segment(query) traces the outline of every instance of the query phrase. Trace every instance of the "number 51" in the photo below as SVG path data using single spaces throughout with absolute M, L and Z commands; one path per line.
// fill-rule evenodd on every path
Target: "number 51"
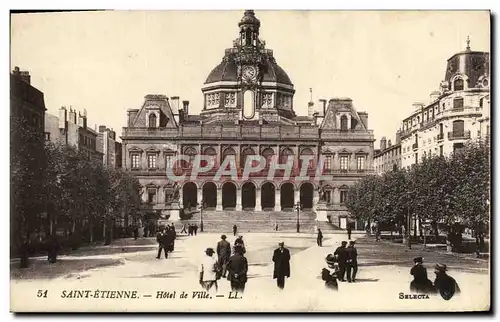
M 38 290 L 37 293 L 37 297 L 42 298 L 40 297 L 47 298 L 48 290 Z

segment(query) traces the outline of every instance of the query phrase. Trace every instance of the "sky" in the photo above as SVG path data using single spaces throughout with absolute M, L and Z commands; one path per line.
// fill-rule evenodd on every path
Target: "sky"
M 225 49 L 230 48 L 239 31 L 237 24 L 243 15 L 243 11 L 110 11 L 94 12 L 17 14 L 11 16 L 11 71 L 15 65 L 30 72 L 32 85 L 44 92 L 47 113 L 58 115 L 58 109 L 63 105 L 87 111 L 89 126 L 104 125 L 114 129 L 120 136 L 127 121 L 127 108 L 140 108 L 146 94 L 163 94 L 190 101 L 190 113 L 198 113 L 202 107 L 203 99 L 201 88 L 211 70 L 221 62 Z M 490 51 L 490 26 L 489 13 L 485 11 L 255 11 L 261 22 L 260 38 L 266 41 L 266 47 L 273 50 L 277 62 L 288 74 L 295 86 L 294 108 L 297 115 L 307 115 L 307 104 L 310 100 L 310 87 L 316 108 L 320 108 L 318 100 L 336 97 L 351 97 L 356 110 L 369 112 L 369 128 L 373 130 L 377 140 L 384 136 L 393 140 L 402 120 L 412 112 L 412 102 L 429 102 L 429 94 L 438 88 L 444 77 L 447 59 L 456 53 L 465 49 L 468 35 L 472 51 Z

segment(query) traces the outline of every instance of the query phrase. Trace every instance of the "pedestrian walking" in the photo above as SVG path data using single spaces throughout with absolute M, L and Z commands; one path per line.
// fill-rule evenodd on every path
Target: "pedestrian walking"
M 238 245 L 235 249 L 235 254 L 230 257 L 227 263 L 228 280 L 230 281 L 232 291 L 244 292 L 245 286 L 247 281 L 248 263 L 247 259 L 243 254 L 243 249 Z
M 273 257 L 274 266 L 273 279 L 277 279 L 277 285 L 279 289 L 284 289 L 285 283 L 285 278 L 290 278 L 290 253 L 288 249 L 284 247 L 284 242 L 280 242 L 278 248 L 274 250 Z
M 213 256 L 214 252 L 213 248 L 207 248 L 205 252 L 206 254 L 203 259 L 200 266 L 199 273 L 199 280 L 200 284 L 205 290 L 210 291 L 215 285 L 216 292 L 218 288 L 217 283 L 217 273 L 218 269 L 217 260 Z
M 334 254 L 337 258 L 339 267 L 339 272 L 338 276 L 339 280 L 343 282 L 346 281 L 344 277 L 345 276 L 346 268 L 347 255 L 346 248 L 347 243 L 346 241 L 342 241 L 340 246 L 335 250 Z
M 194 232 L 193 227 L 193 226 L 194 225 L 190 224 L 188 226 L 188 235 L 191 236 L 193 235 L 193 230 Z
M 358 270 L 357 255 L 357 250 L 355 247 L 355 241 L 351 241 L 350 240 L 349 245 L 346 249 L 346 266 L 347 280 L 350 284 L 350 282 L 355 282 L 356 276 Z
M 134 240 L 137 240 L 139 235 L 139 230 L 138 226 L 134 226 L 133 232 Z
M 184 233 L 188 234 L 186 227 L 186 224 L 184 224 L 180 233 L 180 234 Z
M 167 251 L 169 252 L 173 252 L 175 247 L 176 231 L 170 226 L 166 233 L 167 235 Z
M 193 230 L 194 232 L 195 237 L 197 234 L 198 227 L 197 224 L 194 224 Z
M 242 252 L 243 255 L 244 253 L 245 255 L 246 251 L 245 245 L 243 240 L 243 236 L 239 236 L 235 241 L 233 251 L 234 254 L 235 252 L 236 247 L 240 247 Z
M 380 241 L 381 233 L 380 226 L 378 222 L 376 223 L 374 228 L 375 228 L 376 241 Z
M 435 268 L 435 273 L 436 277 L 434 282 L 434 286 L 437 292 L 439 292 L 443 299 L 450 300 L 455 294 L 459 294 L 461 292 L 459 287 L 455 279 L 447 274 L 447 266 L 444 264 L 436 263 Z
M 352 240 L 351 239 L 352 228 L 350 223 L 347 223 L 347 230 L 348 240 Z
M 168 257 L 168 247 L 167 249 L 168 243 L 168 237 L 166 233 L 166 229 L 162 229 L 164 230 L 160 232 L 157 235 L 157 241 L 159 245 L 158 250 L 157 259 L 160 259 L 162 251 L 163 250 L 166 260 Z
M 434 293 L 435 289 L 431 281 L 428 279 L 427 270 L 423 265 L 423 257 L 417 257 L 413 260 L 415 265 L 411 268 L 410 273 L 414 278 L 410 284 L 410 291 L 417 293 Z
M 334 255 L 330 254 L 328 254 L 325 260 L 327 264 L 327 268 L 323 268 L 321 273 L 322 279 L 325 283 L 325 287 L 332 290 L 338 290 L 338 285 L 337 278 L 339 267 L 338 269 L 338 264 L 335 260 L 335 259 Z
M 279 231 L 279 225 L 276 221 L 275 226 L 275 231 Z
M 231 248 L 230 243 L 226 240 L 227 236 L 225 235 L 221 235 L 221 240 L 218 242 L 216 250 L 217 251 L 219 266 L 221 267 L 222 271 L 222 277 L 226 277 L 227 264 L 231 255 Z
M 237 228 L 236 224 L 234 225 L 233 226 L 233 236 L 236 236 L 237 234 Z
M 322 235 L 321 229 L 318 228 L 317 238 L 317 242 L 318 246 L 322 247 L 323 233 Z

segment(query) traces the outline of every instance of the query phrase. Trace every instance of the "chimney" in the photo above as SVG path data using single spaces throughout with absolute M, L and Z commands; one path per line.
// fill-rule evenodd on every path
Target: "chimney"
M 382 137 L 380 141 L 380 150 L 383 151 L 386 149 L 387 145 L 386 146 L 387 140 L 386 142 L 386 137 Z
M 390 139 L 389 139 L 387 144 L 389 148 L 390 147 L 392 146 L 392 143 Z
M 106 131 L 106 126 L 104 125 L 100 125 L 99 128 L 99 133 L 102 133 Z
M 424 106 L 424 104 L 420 102 L 416 102 L 412 104 L 412 105 L 414 112 L 421 112 L 421 111 Z
M 327 100 L 325 99 L 320 99 L 319 101 L 322 103 L 323 107 L 323 116 L 327 115 L 326 114 L 326 104 Z
M 174 96 L 170 98 L 171 100 L 171 107 L 173 115 L 179 115 L 179 96 Z
M 72 124 L 77 124 L 76 113 L 76 111 L 71 108 L 71 105 L 70 107 L 69 118 L 69 122 L 74 123 Z
M 309 102 L 308 105 L 308 115 L 309 117 L 313 117 L 314 111 L 314 104 L 313 102 Z
M 111 137 L 115 142 L 116 140 L 116 132 L 113 130 L 111 130 Z
M 128 118 L 128 122 L 127 126 L 130 127 L 134 126 L 133 125 L 133 123 L 139 111 L 138 109 L 128 109 L 127 112 Z
M 189 115 L 189 101 L 183 101 L 183 105 L 184 115 L 187 116 Z
M 366 112 L 358 112 L 358 114 L 362 122 L 367 130 L 368 130 L 368 113 Z
M 85 120 L 86 118 L 85 116 L 80 114 L 80 112 L 78 112 L 78 126 L 83 127 L 81 128 L 86 128 L 86 124 Z
M 17 66 L 16 66 L 13 71 L 12 74 L 18 77 L 23 81 L 28 84 L 30 84 L 30 75 L 28 71 L 20 71 L 20 68 Z
M 66 129 L 67 115 L 67 111 L 65 106 L 61 106 L 61 107 L 59 110 L 59 129 Z
M 401 142 L 401 130 L 398 130 L 396 133 L 396 144 L 400 144 Z

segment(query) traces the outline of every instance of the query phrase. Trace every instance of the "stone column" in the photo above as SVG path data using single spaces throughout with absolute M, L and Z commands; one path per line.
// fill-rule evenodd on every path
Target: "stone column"
M 295 209 L 295 204 L 298 202 L 300 202 L 300 190 L 298 189 L 294 191 L 294 211 Z
M 256 187 L 256 191 L 255 196 L 256 194 L 255 207 L 255 211 L 262 211 L 261 200 L 261 191 L 259 187 Z
M 242 192 L 241 188 L 237 188 L 236 193 L 236 206 L 235 210 L 237 211 L 241 211 L 242 209 Z
M 199 187 L 197 190 L 197 202 L 199 206 L 203 205 L 201 204 L 203 197 L 203 192 L 202 187 Z
M 221 211 L 223 210 L 222 203 L 222 189 L 219 189 L 218 187 L 217 192 L 217 200 L 216 211 Z
M 319 194 L 318 189 L 314 189 L 313 192 L 312 208 L 315 209 L 315 208 L 318 204 L 319 200 Z
M 179 190 L 179 200 L 178 202 L 180 210 L 181 208 L 182 210 L 184 206 L 183 203 L 183 191 L 182 186 Z
M 275 205 L 274 210 L 277 211 L 281 211 L 281 193 L 279 189 L 276 189 L 275 192 Z

